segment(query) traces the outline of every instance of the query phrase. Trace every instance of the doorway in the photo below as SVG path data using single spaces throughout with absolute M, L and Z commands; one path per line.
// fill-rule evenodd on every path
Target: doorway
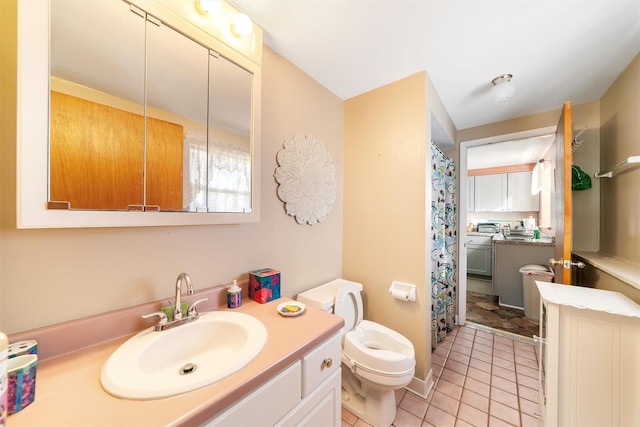
M 537 323 L 532 323 L 524 315 L 523 310 L 499 303 L 498 298 L 492 290 L 490 276 L 481 276 L 467 275 L 468 271 L 468 244 L 469 233 L 466 226 L 469 222 L 477 224 L 483 215 L 471 214 L 465 208 L 474 194 L 468 180 L 470 167 L 469 152 L 481 148 L 492 150 L 503 144 L 516 141 L 526 142 L 525 140 L 553 135 L 557 126 L 552 126 L 543 128 L 460 142 L 460 150 L 459 185 L 460 191 L 459 206 L 461 207 L 459 217 L 459 268 L 458 283 L 459 287 L 458 306 L 458 323 L 462 325 L 469 322 L 475 324 L 485 318 L 484 325 L 480 325 L 511 333 L 521 334 L 530 337 L 537 332 Z M 486 222 L 502 218 L 509 218 L 509 216 L 486 213 Z M 504 159 L 505 155 L 501 153 L 500 158 Z M 521 286 L 520 282 L 512 285 Z

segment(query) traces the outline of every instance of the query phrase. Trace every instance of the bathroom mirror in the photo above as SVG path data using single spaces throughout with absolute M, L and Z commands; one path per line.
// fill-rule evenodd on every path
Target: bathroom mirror
M 121 0 L 82 2 L 71 0 L 51 0 L 50 61 L 51 86 L 49 156 L 49 207 L 76 210 L 117 210 L 251 213 L 251 128 L 252 74 L 205 44 L 191 38 L 140 7 Z

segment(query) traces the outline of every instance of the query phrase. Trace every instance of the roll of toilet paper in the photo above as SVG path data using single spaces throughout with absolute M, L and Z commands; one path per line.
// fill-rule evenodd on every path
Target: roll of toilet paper
M 393 297 L 393 298 L 405 301 L 408 301 L 409 299 L 409 295 L 407 292 L 395 289 L 393 289 L 389 291 Z

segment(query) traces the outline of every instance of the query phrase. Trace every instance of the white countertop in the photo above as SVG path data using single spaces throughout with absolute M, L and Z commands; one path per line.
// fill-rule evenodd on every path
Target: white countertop
M 617 292 L 591 288 L 537 281 L 536 282 L 542 299 L 549 302 L 560 305 L 568 306 L 580 309 L 587 309 L 605 312 L 630 317 L 640 318 L 640 306 L 622 294 Z

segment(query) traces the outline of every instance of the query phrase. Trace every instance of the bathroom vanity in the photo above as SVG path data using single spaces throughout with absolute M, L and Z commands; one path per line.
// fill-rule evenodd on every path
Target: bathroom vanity
M 241 308 L 235 310 L 252 316 L 261 321 L 268 330 L 268 339 L 260 354 L 244 368 L 212 385 L 169 398 L 150 400 L 132 400 L 120 399 L 105 392 L 100 385 L 100 374 L 105 361 L 130 335 L 100 343 L 69 353 L 51 357 L 51 342 L 73 341 L 75 333 L 62 333 L 65 327 L 84 328 L 76 325 L 53 328 L 57 337 L 46 337 L 37 330 L 27 334 L 38 339 L 38 352 L 47 359 L 38 363 L 35 401 L 21 412 L 11 415 L 8 422 L 12 426 L 48 425 L 53 426 L 92 425 L 99 419 L 101 425 L 295 425 L 317 425 L 340 426 L 341 346 L 337 333 L 344 323 L 340 317 L 310 307 L 298 317 L 283 317 L 277 313 L 276 307 L 287 298 L 283 298 L 264 304 L 245 299 Z M 116 329 L 124 322 L 136 323 L 139 318 L 130 309 L 126 309 L 112 329 Z M 93 327 L 84 334 L 99 334 L 106 327 Z M 102 316 L 97 324 L 105 323 Z
M 547 426 L 640 426 L 640 408 L 638 404 L 638 391 L 640 387 L 640 345 L 640 306 L 618 292 L 537 281 L 541 297 L 541 309 L 540 338 L 536 337 L 541 349 L 539 360 L 541 414 Z

